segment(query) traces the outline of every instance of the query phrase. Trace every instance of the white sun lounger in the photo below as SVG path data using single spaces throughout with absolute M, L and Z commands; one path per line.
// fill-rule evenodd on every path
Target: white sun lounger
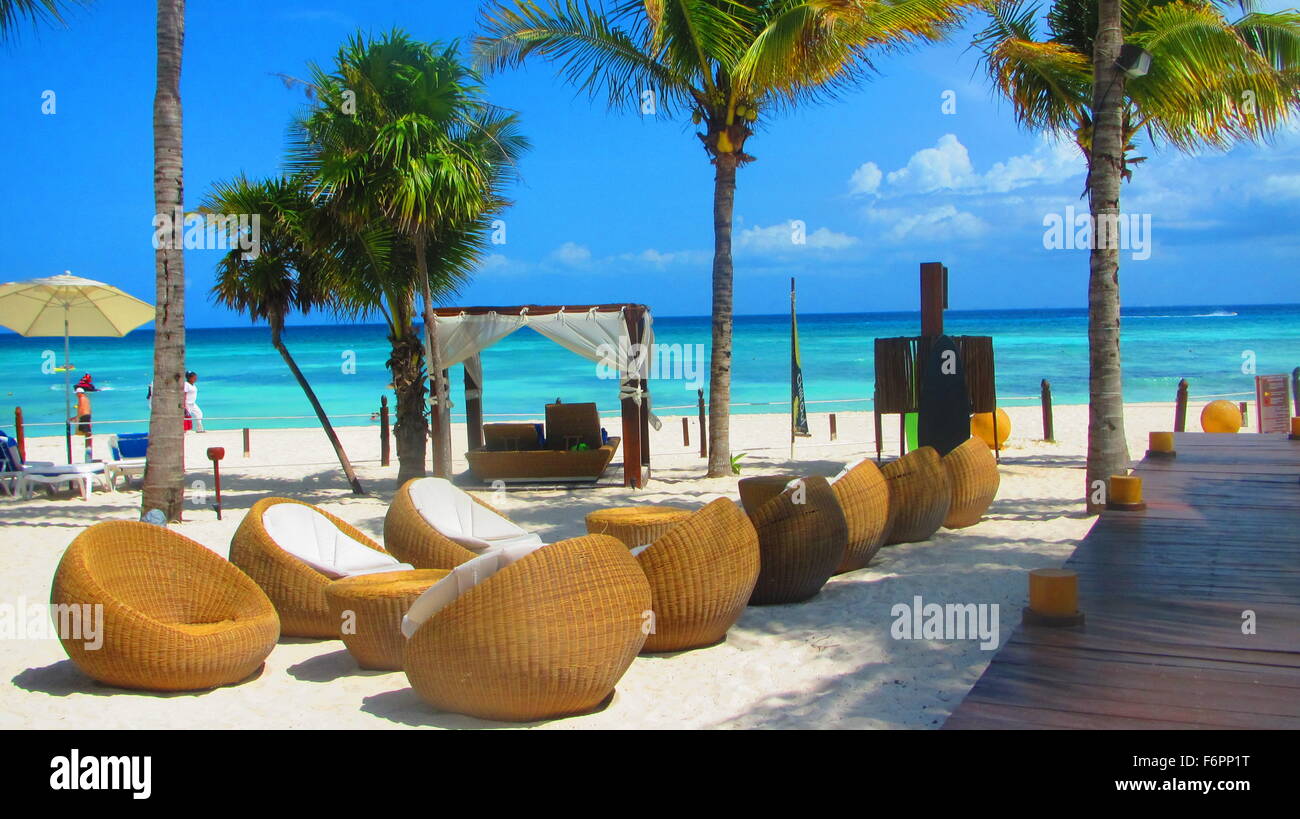
M 102 462 L 93 462 L 64 465 L 25 465 L 17 480 L 16 494 L 21 498 L 30 495 L 34 484 L 56 485 L 61 484 L 79 484 L 83 500 L 89 500 L 92 482 L 98 481 L 102 485 L 115 492 Z

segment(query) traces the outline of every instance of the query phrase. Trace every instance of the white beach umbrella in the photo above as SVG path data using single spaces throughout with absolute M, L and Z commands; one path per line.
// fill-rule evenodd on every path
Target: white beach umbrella
M 0 285 L 0 324 L 25 337 L 64 337 L 65 417 L 70 417 L 71 395 L 70 372 L 70 337 L 120 337 L 155 318 L 155 307 L 108 284 L 75 276 L 67 272 L 62 275 Z M 67 453 L 71 463 L 71 425 L 66 426 Z

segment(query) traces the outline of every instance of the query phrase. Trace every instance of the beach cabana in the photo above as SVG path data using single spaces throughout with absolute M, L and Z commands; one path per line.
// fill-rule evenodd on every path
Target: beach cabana
M 442 384 L 447 385 L 446 369 L 463 362 L 465 373 L 465 400 L 469 448 L 474 449 L 483 445 L 482 404 L 483 377 L 480 352 L 526 326 L 588 360 L 605 366 L 617 380 L 622 413 L 622 443 L 624 455 L 624 485 L 639 488 L 645 484 L 650 463 L 648 426 L 660 427 L 650 410 L 649 377 L 653 339 L 652 318 L 648 306 L 630 303 L 572 306 L 549 306 L 527 305 L 502 307 L 440 308 L 433 311 L 435 348 L 433 357 L 434 366 L 443 372 Z M 449 417 L 448 394 L 430 399 L 443 410 L 434 417 Z M 448 424 L 435 423 L 435 435 L 447 435 Z

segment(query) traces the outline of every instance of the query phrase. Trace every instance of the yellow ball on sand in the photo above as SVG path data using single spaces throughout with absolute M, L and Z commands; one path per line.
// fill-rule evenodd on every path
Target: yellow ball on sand
M 1243 420 L 1240 411 L 1237 405 L 1230 401 L 1220 399 L 1207 404 L 1201 412 L 1200 420 L 1203 431 L 1209 433 L 1237 433 L 1242 426 Z
M 981 438 L 991 449 L 1000 449 L 1008 438 L 1011 430 L 1011 424 L 1008 414 L 1001 408 L 996 408 L 998 442 L 994 443 L 994 432 L 993 413 L 978 413 L 973 415 L 971 419 L 971 432 L 972 436 Z

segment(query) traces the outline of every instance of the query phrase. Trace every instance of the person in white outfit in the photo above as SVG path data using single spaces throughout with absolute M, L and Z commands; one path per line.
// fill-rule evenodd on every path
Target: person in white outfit
M 186 375 L 186 380 L 184 386 L 184 402 L 186 410 L 190 415 L 194 432 L 200 433 L 205 432 L 202 423 L 203 414 L 197 403 L 197 374 L 190 370 Z

